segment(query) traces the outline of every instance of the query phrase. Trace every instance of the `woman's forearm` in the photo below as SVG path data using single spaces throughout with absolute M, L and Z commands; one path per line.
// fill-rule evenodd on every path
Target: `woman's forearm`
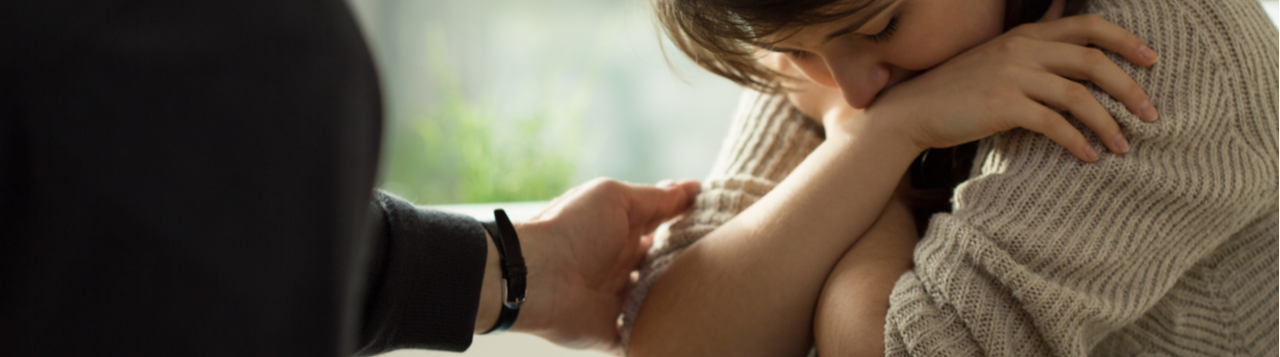
M 843 256 L 827 278 L 818 300 L 814 315 L 814 337 L 819 356 L 827 357 L 885 356 L 884 327 L 889 304 L 889 297 L 899 277 L 912 266 L 912 253 L 919 238 L 910 209 L 902 200 L 893 199 L 874 225 Z
M 776 188 L 738 216 L 687 249 L 651 288 L 631 336 L 630 352 L 634 356 L 726 355 L 743 356 L 779 356 L 803 354 L 810 345 L 814 304 L 828 274 L 841 256 L 876 220 L 919 148 L 905 141 L 883 136 L 847 136 L 841 132 L 832 132 L 830 137 Z

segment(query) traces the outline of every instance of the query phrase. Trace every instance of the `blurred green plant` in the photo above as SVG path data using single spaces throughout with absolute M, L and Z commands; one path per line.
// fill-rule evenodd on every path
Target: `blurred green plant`
M 584 112 L 589 101 L 596 70 L 590 68 L 566 100 L 555 95 L 559 92 L 547 81 L 547 89 L 530 93 L 546 93 L 549 98 L 537 98 L 540 108 L 514 118 L 499 118 L 493 98 L 485 92 L 478 99 L 468 98 L 449 58 L 443 30 L 435 29 L 428 32 L 429 70 L 442 95 L 435 109 L 425 115 L 390 121 L 382 188 L 422 204 L 438 204 L 548 200 L 569 189 L 576 167 Z

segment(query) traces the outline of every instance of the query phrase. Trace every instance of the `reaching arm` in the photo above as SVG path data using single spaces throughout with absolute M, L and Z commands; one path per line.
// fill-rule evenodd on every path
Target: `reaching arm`
M 656 187 L 624 183 L 607 179 L 597 179 L 575 187 L 551 202 L 544 210 L 526 222 L 513 222 L 524 263 L 527 291 L 511 330 L 538 335 L 562 346 L 614 351 L 618 348 L 617 321 L 630 273 L 642 257 L 645 245 L 641 237 L 655 229 L 659 223 L 683 212 L 699 189 L 695 180 Z M 369 282 L 361 354 L 373 354 L 406 347 L 465 350 L 471 342 L 471 334 L 487 331 L 498 321 L 503 292 L 497 248 L 479 222 L 472 218 L 419 208 L 387 193 L 379 192 L 375 209 L 379 248 L 369 263 Z
M 375 197 L 373 223 L 377 230 L 373 237 L 375 249 L 369 262 L 361 341 L 360 355 L 372 355 L 400 348 L 411 347 L 458 351 L 464 351 L 471 345 L 486 267 L 486 234 L 478 221 L 469 217 L 421 208 L 383 191 L 378 191 Z

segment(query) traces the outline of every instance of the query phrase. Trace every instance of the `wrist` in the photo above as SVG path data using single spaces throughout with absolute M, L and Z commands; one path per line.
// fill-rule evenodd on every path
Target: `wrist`
M 477 314 L 477 322 L 474 329 L 475 333 L 499 333 L 510 330 L 527 331 L 531 321 L 542 321 L 541 304 L 529 304 L 533 297 L 542 294 L 534 293 L 530 287 L 536 279 L 540 283 L 542 260 L 542 248 L 538 245 L 543 239 L 531 238 L 536 236 L 528 225 L 511 222 L 503 210 L 499 209 L 495 211 L 495 221 L 484 223 L 486 235 L 489 239 L 485 278 L 481 293 L 481 306 Z M 534 271 L 531 266 L 539 270 Z
M 904 115 L 895 113 L 888 110 L 875 110 L 870 108 L 846 115 L 831 115 L 824 117 L 823 124 L 826 131 L 827 141 L 849 144 L 865 148 L 869 147 L 886 155 L 895 156 L 911 160 L 930 147 L 915 138 L 904 124 L 909 122 Z
M 502 299 L 502 281 L 499 255 L 490 235 L 486 231 L 485 238 L 487 245 L 487 255 L 479 304 L 473 333 L 482 333 L 489 330 L 496 323 L 501 309 Z
M 526 301 L 522 304 L 520 315 L 512 327 L 512 331 L 527 333 L 536 333 L 544 329 L 551 314 L 550 310 L 554 305 L 554 280 L 548 268 L 550 264 L 548 250 L 553 248 L 545 246 L 554 240 L 546 238 L 546 229 L 539 222 L 522 222 L 513 224 L 525 253 L 525 263 L 528 270 Z

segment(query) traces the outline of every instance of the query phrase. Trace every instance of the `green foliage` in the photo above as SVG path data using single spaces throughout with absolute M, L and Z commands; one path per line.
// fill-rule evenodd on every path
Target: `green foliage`
M 549 200 L 569 188 L 576 168 L 583 114 L 591 92 L 590 85 L 579 84 L 567 100 L 558 101 L 553 98 L 539 98 L 539 109 L 514 118 L 502 118 L 495 112 L 496 104 L 492 98 L 468 99 L 449 59 L 442 32 L 437 32 L 427 40 L 432 57 L 430 70 L 442 96 L 431 113 L 389 121 L 383 188 L 421 204 L 436 204 Z M 538 93 L 556 93 L 553 87 Z

